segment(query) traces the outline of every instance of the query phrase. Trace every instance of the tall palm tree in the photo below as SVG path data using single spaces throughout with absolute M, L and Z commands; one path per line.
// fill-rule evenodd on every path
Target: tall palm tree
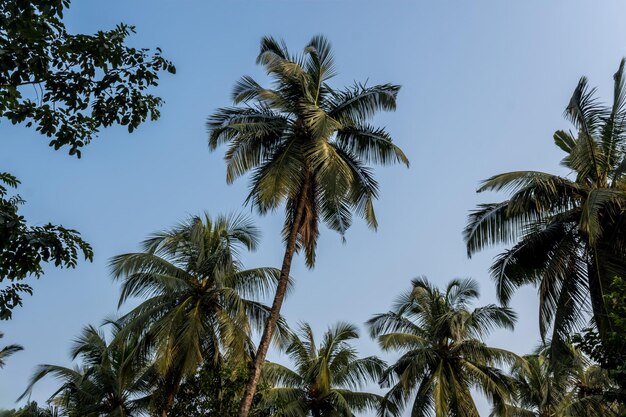
M 486 180 L 477 191 L 506 190 L 512 194 L 508 200 L 499 203 L 483 204 L 470 215 L 465 234 L 469 256 L 489 246 L 504 244 L 514 245 L 497 257 L 490 270 L 496 282 L 498 299 L 506 305 L 517 288 L 527 284 L 538 285 L 540 303 L 539 316 L 541 334 L 544 338 L 552 324 L 552 347 L 563 349 L 563 342 L 585 319 L 590 298 L 593 317 L 602 339 L 605 339 L 610 327 L 603 295 L 614 276 L 626 276 L 626 225 L 624 213 L 626 206 L 626 92 L 624 84 L 624 59 L 615 75 L 613 105 L 609 107 L 601 106 L 595 98 L 595 89 L 590 89 L 586 78 L 581 78 L 565 111 L 565 116 L 578 129 L 577 134 L 558 130 L 554 135 L 554 141 L 566 154 L 561 164 L 573 172 L 573 179 L 542 172 L 522 171 L 500 174 Z
M 299 334 L 294 335 L 286 351 L 295 366 L 294 370 L 276 363 L 266 362 L 263 371 L 262 378 L 272 386 L 263 395 L 263 404 L 272 407 L 273 415 L 280 417 L 351 417 L 357 412 L 379 409 L 382 397 L 372 393 L 354 391 L 369 382 L 377 382 L 383 374 L 386 364 L 377 357 L 358 358 L 356 351 L 348 342 L 359 337 L 355 325 L 340 322 L 327 330 L 323 337 L 321 344 L 317 347 L 311 327 L 307 324 L 301 325 Z
M 566 366 L 561 365 L 556 367 L 551 363 L 548 348 L 544 348 L 536 353 L 524 356 L 524 361 L 513 365 L 511 373 L 514 381 L 514 395 L 511 402 L 503 404 L 492 412 L 490 417 L 604 417 L 617 416 L 614 404 L 610 404 L 602 397 L 602 393 L 611 386 L 607 373 L 595 365 L 590 364 L 579 352 L 570 348 Z
M 49 401 L 56 405 L 69 417 L 134 417 L 142 415 L 147 409 L 151 392 L 155 382 L 156 375 L 148 357 L 137 358 L 135 347 L 138 341 L 135 336 L 116 343 L 108 343 L 102 332 L 92 326 L 86 326 L 76 340 L 71 351 L 72 360 L 80 359 L 81 364 L 74 368 L 55 365 L 40 365 L 33 376 L 27 389 L 20 399 L 29 394 L 36 383 L 47 376 L 54 376 L 62 382 L 61 386 L 51 397 Z M 113 338 L 115 338 L 121 327 L 114 323 Z
M 111 262 L 112 273 L 116 279 L 123 279 L 119 305 L 132 297 L 148 297 L 142 303 L 120 319 L 126 333 L 140 334 L 142 342 L 137 350 L 154 352 L 156 366 L 161 376 L 160 413 L 165 417 L 184 378 L 195 374 L 199 366 L 205 364 L 219 365 L 224 354 L 233 360 L 242 361 L 251 354 L 253 347 L 250 337 L 252 329 L 260 329 L 269 314 L 269 308 L 250 297 L 259 297 L 274 291 L 279 271 L 272 268 L 243 269 L 238 255 L 241 249 L 253 250 L 258 246 L 259 232 L 247 218 L 232 216 L 220 216 L 213 220 L 206 212 L 203 216 L 197 216 L 169 230 L 155 234 L 143 242 L 143 252 L 125 254 L 114 257 Z M 286 326 L 282 325 L 280 335 L 284 335 Z
M 412 289 L 400 296 L 397 300 L 392 311 L 376 315 L 368 321 L 371 337 L 378 337 L 378 343 L 384 351 L 398 352 L 402 356 L 383 374 L 382 383 L 391 388 L 385 396 L 381 416 L 391 406 L 402 409 L 411 401 L 410 417 L 446 416 L 479 417 L 478 411 L 470 392 L 472 388 L 482 392 L 495 403 L 500 404 L 509 397 L 512 386 L 506 375 L 497 367 L 501 364 L 514 362 L 519 359 L 512 352 L 487 346 L 482 340 L 492 329 L 501 327 L 512 329 L 517 316 L 511 309 L 492 305 L 471 309 L 470 304 L 479 294 L 476 282 L 470 279 L 452 280 L 443 292 L 436 288 L 425 277 L 412 280 Z
M 240 417 L 247 416 L 284 298 L 293 255 L 303 248 L 309 268 L 314 264 L 320 219 L 330 228 L 343 235 L 351 224 L 353 211 L 365 219 L 370 228 L 378 227 L 372 203 L 378 194 L 378 186 L 367 163 L 385 164 L 402 163 L 408 166 L 408 159 L 400 149 L 392 143 L 390 133 L 367 122 L 380 110 L 394 110 L 399 86 L 389 84 L 370 86 L 356 83 L 353 87 L 337 91 L 327 83 L 335 74 L 334 60 L 329 42 L 322 36 L 315 36 L 301 55 L 290 55 L 285 45 L 270 37 L 263 37 L 257 63 L 262 64 L 273 80 L 272 88 L 265 88 L 250 77 L 244 77 L 234 86 L 233 97 L 236 107 L 221 108 L 208 119 L 208 127 L 210 132 L 209 145 L 212 150 L 225 143 L 230 144 L 225 156 L 227 167 L 227 182 L 231 182 L 243 174 L 252 171 L 250 194 L 247 199 L 263 215 L 285 203 L 285 219 L 283 231 L 285 250 L 279 282 L 272 307 L 255 359 L 253 371 L 241 406 Z
M 21 345 L 13 344 L 12 345 L 8 345 L 4 347 L 0 350 L 0 368 L 3 368 L 6 364 L 6 359 L 10 356 L 24 349 Z M 4 338 L 4 333 L 0 332 L 0 339 Z

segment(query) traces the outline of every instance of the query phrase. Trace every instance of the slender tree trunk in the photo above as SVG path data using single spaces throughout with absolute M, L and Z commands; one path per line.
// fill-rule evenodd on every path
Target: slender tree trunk
M 248 416 L 260 377 L 262 369 L 276 325 L 280 316 L 280 312 L 287 289 L 292 260 L 296 249 L 297 236 L 300 229 L 304 211 L 304 207 L 308 190 L 308 181 L 305 180 L 297 205 L 293 223 L 287 241 L 278 284 L 269 317 L 266 322 L 265 326 L 257 351 L 254 361 L 252 371 L 247 383 L 245 392 L 240 404 L 239 417 L 248 417 Z
M 593 315 L 601 342 L 605 343 L 610 327 L 608 320 L 608 315 L 606 308 L 604 297 L 605 286 L 606 284 L 599 260 L 596 253 L 592 254 L 590 263 L 588 266 L 588 282 Z

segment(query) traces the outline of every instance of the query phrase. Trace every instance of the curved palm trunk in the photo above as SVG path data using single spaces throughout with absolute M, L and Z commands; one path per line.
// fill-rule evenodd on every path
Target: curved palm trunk
M 269 317 L 266 322 L 265 326 L 253 364 L 252 372 L 247 383 L 245 392 L 240 404 L 239 417 L 248 417 L 248 416 L 260 377 L 262 369 L 272 338 L 275 329 L 280 316 L 280 312 L 288 286 L 290 272 L 292 260 L 296 249 L 297 236 L 301 226 L 308 187 L 307 181 L 305 182 L 297 204 L 296 212 L 294 217 L 293 226 L 289 234 L 286 246 L 282 265 L 278 284 Z

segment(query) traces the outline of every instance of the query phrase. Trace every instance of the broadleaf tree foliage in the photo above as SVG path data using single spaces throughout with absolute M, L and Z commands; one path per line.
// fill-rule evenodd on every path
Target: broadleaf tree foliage
M 162 56 L 160 49 L 134 48 L 126 45 L 127 39 L 136 29 L 123 23 L 110 30 L 100 31 L 92 35 L 68 33 L 63 21 L 64 11 L 71 5 L 69 0 L 5 0 L 0 3 L 0 119 L 34 128 L 41 134 L 50 138 L 49 145 L 56 150 L 66 146 L 70 155 L 81 156 L 81 148 L 89 143 L 102 128 L 116 124 L 126 126 L 130 133 L 146 120 L 158 119 L 162 99 L 150 93 L 151 88 L 157 86 L 160 72 L 176 73 L 174 65 Z M 93 257 L 91 248 L 76 231 L 51 224 L 36 227 L 30 226 L 18 212 L 18 205 L 24 202 L 17 196 L 8 196 L 7 187 L 15 188 L 20 183 L 15 176 L 0 172 L 0 228 L 0 281 L 12 283 L 0 291 L 0 319 L 10 319 L 14 308 L 22 304 L 22 295 L 32 293 L 32 287 L 19 281 L 31 275 L 38 277 L 43 273 L 43 263 L 50 262 L 56 266 L 75 267 L 81 252 L 87 260 Z
M 56 149 L 68 145 L 70 154 L 81 157 L 80 148 L 89 143 L 100 128 L 117 124 L 127 126 L 130 133 L 147 119 L 157 120 L 162 99 L 151 94 L 148 90 L 157 85 L 160 71 L 176 72 L 171 62 L 162 57 L 160 48 L 153 52 L 145 48 L 134 48 L 126 45 L 127 38 L 135 31 L 134 27 L 122 23 L 110 30 L 100 31 L 92 35 L 68 33 L 62 20 L 64 11 L 70 4 L 70 0 L 4 0 L 0 4 L 0 116 L 14 123 L 25 123 L 50 138 L 50 145 Z
M 75 268 L 80 256 L 90 260 L 94 257 L 91 246 L 80 238 L 79 233 L 74 230 L 51 224 L 46 224 L 42 226 L 30 226 L 19 212 L 19 206 L 23 201 L 18 194 L 9 195 L 9 188 L 18 187 L 19 181 L 15 177 L 7 173 L 0 173 L 0 285 L 0 320 L 6 320 L 11 319 L 14 308 L 22 305 L 22 294 L 32 294 L 32 287 L 22 281 L 31 276 L 39 277 L 44 273 L 43 267 L 45 263 L 51 263 L 57 267 Z

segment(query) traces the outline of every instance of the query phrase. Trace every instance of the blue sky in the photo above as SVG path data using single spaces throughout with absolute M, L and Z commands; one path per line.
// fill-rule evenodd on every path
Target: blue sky
M 344 245 L 335 233 L 322 229 L 316 268 L 308 271 L 299 257 L 291 271 L 298 284 L 282 310 L 290 324 L 308 320 L 319 334 L 339 319 L 361 324 L 375 313 L 385 311 L 416 275 L 425 275 L 441 286 L 454 277 L 474 277 L 481 285 L 483 304 L 496 301 L 488 270 L 495 249 L 467 259 L 461 233 L 468 213 L 477 203 L 501 199 L 505 195 L 476 195 L 479 181 L 499 172 L 530 169 L 569 174 L 558 165 L 562 156 L 551 140 L 554 130 L 570 127 L 561 115 L 580 76 L 586 75 L 605 100 L 610 100 L 612 76 L 626 50 L 625 4 L 618 1 L 437 2 L 340 0 L 334 1 L 124 1 L 88 2 L 75 0 L 66 18 L 70 31 L 91 32 L 124 22 L 136 25 L 138 33 L 130 42 L 139 46 L 160 46 L 179 69 L 175 76 L 164 75 L 158 92 L 166 101 L 160 121 L 144 125 L 131 136 L 122 128 L 106 129 L 84 152 L 81 161 L 47 148 L 47 140 L 31 130 L 1 122 L 0 166 L 22 179 L 21 195 L 28 201 L 23 213 L 35 224 L 51 222 L 78 229 L 95 249 L 95 260 L 68 271 L 50 268 L 11 322 L 0 322 L 4 343 L 20 343 L 27 349 L 10 358 L 0 377 L 0 408 L 12 408 L 37 363 L 69 364 L 68 347 L 83 325 L 99 323 L 117 310 L 118 285 L 112 282 L 105 265 L 111 256 L 134 250 L 146 235 L 206 209 L 209 213 L 244 212 L 254 217 L 264 234 L 259 251 L 245 256 L 245 266 L 278 266 L 282 257 L 281 211 L 261 218 L 242 205 L 248 186 L 245 178 L 227 187 L 222 149 L 210 154 L 204 120 L 215 108 L 230 104 L 230 90 L 237 78 L 247 74 L 265 82 L 263 71 L 254 64 L 260 38 L 266 34 L 284 38 L 292 51 L 300 50 L 314 34 L 325 34 L 333 43 L 339 74 L 332 84 L 339 87 L 358 81 L 401 84 L 397 111 L 376 117 L 376 124 L 386 126 L 411 160 L 410 170 L 400 166 L 375 170 L 382 190 L 376 209 L 381 227 L 375 234 L 357 220 Z M 529 287 L 520 291 L 512 302 L 520 317 L 516 332 L 495 332 L 489 342 L 525 354 L 538 342 L 536 291 Z M 32 398 L 43 402 L 56 385 L 48 380 L 35 388 Z M 357 345 L 362 354 L 381 354 L 364 332 Z M 285 361 L 285 357 L 272 352 L 271 359 Z M 487 415 L 488 406 L 481 400 L 481 410 Z

